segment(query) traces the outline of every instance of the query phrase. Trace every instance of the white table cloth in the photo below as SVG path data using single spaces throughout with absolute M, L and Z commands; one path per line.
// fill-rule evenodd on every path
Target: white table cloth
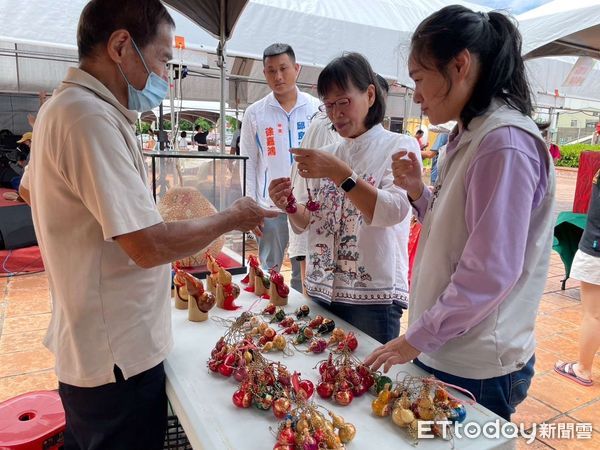
M 205 322 L 196 323 L 188 321 L 188 311 L 173 308 L 172 316 L 175 345 L 165 363 L 168 397 L 183 427 L 194 450 L 222 450 L 226 449 L 247 450 L 271 450 L 277 441 L 274 432 L 279 424 L 271 410 L 261 411 L 254 407 L 241 409 L 234 406 L 231 399 L 239 384 L 235 380 L 209 371 L 207 362 L 218 339 L 225 334 L 226 328 L 211 318 L 220 317 L 233 319 L 252 306 L 251 312 L 261 312 L 269 302 L 244 291 L 241 283 L 242 294 L 235 302 L 244 308 L 234 312 L 226 311 L 215 307 L 210 313 L 211 319 Z M 371 413 L 371 403 L 375 397 L 368 393 L 354 400 L 349 406 L 343 407 L 331 401 L 320 398 L 315 390 L 313 400 L 331 410 L 356 426 L 357 431 L 355 439 L 345 447 L 349 450 L 360 450 L 371 449 L 384 450 L 413 449 L 412 442 L 406 431 L 395 426 L 390 417 L 380 418 Z M 291 288 L 288 305 L 284 309 L 290 315 L 303 303 L 309 304 L 312 318 L 317 314 L 331 318 L 346 331 L 354 331 L 360 343 L 354 355 L 362 360 L 381 344 L 325 310 Z M 291 372 L 297 371 L 317 385 L 319 378 L 318 370 L 314 369 L 318 362 L 327 358 L 328 352 L 318 355 L 301 353 L 295 350 L 293 356 L 287 358 L 280 352 L 271 352 L 264 355 L 269 359 L 282 361 Z M 477 450 L 514 448 L 516 440 L 501 437 L 492 439 L 480 437 L 454 439 L 455 448 Z M 498 420 L 503 424 L 504 420 L 480 405 L 469 405 L 465 402 L 467 413 L 466 422 L 473 421 L 481 425 Z M 433 449 L 451 449 L 450 442 L 437 438 L 419 440 L 418 448 L 422 450 Z M 415 375 L 425 375 L 424 371 L 410 363 L 393 367 L 387 375 L 394 380 L 399 371 Z M 241 276 L 236 276 L 233 281 L 239 284 Z M 280 330 L 275 323 L 274 329 Z

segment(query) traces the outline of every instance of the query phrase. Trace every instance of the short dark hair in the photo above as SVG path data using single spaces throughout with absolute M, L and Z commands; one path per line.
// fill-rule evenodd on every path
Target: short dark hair
M 536 122 L 536 124 L 540 132 L 547 130 L 550 126 L 551 122 Z
M 84 8 L 79 20 L 77 32 L 77 40 L 79 60 L 91 56 L 99 45 L 107 43 L 112 33 L 117 30 L 124 29 L 128 31 L 139 48 L 142 49 L 156 37 L 160 25 L 165 24 L 175 27 L 175 23 L 165 7 L 159 0 L 146 0 L 142 1 L 130 0 L 92 0 Z
M 267 57 L 271 57 L 286 54 L 289 56 L 294 64 L 296 60 L 294 51 L 289 44 L 281 43 L 274 43 L 269 46 L 264 50 L 263 55 L 263 65 L 265 62 Z
M 196 124 L 194 129 L 196 130 L 194 131 L 198 131 L 200 129 L 200 125 L 198 124 Z
M 418 135 L 423 135 L 424 133 L 424 131 L 420 129 L 418 130 L 417 130 L 415 134 Z
M 187 136 L 187 132 L 186 131 L 182 131 L 181 133 L 181 137 L 184 138 Z
M 448 91 L 452 88 L 447 68 L 449 63 L 457 54 L 466 49 L 478 57 L 480 69 L 473 93 L 461 112 L 460 118 L 466 129 L 472 119 L 484 113 L 494 97 L 502 99 L 506 104 L 526 115 L 530 116 L 533 110 L 530 90 L 521 53 L 522 41 L 521 35 L 513 22 L 509 17 L 499 12 L 479 13 L 459 5 L 452 5 L 443 8 L 426 18 L 417 28 L 411 39 L 411 57 L 426 69 L 434 67 L 448 80 Z
M 375 100 L 373 104 L 370 108 L 365 119 L 365 127 L 369 129 L 383 121 L 385 112 L 385 103 L 380 85 L 376 80 L 376 76 L 366 58 L 358 53 L 348 53 L 340 57 L 336 58 L 327 65 L 321 72 L 318 78 L 317 86 L 318 96 L 323 99 L 334 86 L 345 91 L 349 89 L 351 85 L 355 86 L 360 92 L 364 92 L 368 89 L 369 85 L 373 85 L 375 89 Z
M 385 78 L 379 74 L 376 74 L 376 78 L 379 85 L 382 91 L 382 93 L 387 94 L 389 93 L 389 84 Z

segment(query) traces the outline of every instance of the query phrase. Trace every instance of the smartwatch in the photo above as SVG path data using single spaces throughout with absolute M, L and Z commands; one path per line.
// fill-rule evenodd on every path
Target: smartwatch
M 345 191 L 345 192 L 349 192 L 355 187 L 357 183 L 358 175 L 353 171 L 351 175 L 342 182 L 339 187 Z

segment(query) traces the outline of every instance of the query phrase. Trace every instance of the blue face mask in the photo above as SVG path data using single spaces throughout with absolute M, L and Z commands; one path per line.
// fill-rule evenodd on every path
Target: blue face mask
M 149 111 L 161 104 L 168 92 L 169 84 L 154 72 L 150 72 L 138 47 L 132 39 L 132 43 L 134 48 L 138 54 L 145 68 L 149 75 L 147 79 L 145 87 L 141 91 L 132 86 L 123 72 L 119 64 L 118 66 L 120 71 L 128 85 L 128 109 L 135 110 L 139 112 L 144 112 Z

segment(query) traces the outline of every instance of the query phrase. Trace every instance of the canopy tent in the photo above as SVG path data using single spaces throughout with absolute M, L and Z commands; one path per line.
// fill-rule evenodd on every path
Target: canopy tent
M 269 92 L 262 73 L 262 51 L 268 45 L 277 41 L 290 43 L 294 47 L 301 70 L 298 81 L 302 90 L 315 94 L 316 81 L 321 69 L 334 57 L 349 51 L 359 51 L 367 57 L 376 71 L 392 82 L 387 115 L 393 116 L 420 115 L 418 106 L 409 107 L 411 91 L 402 86 L 414 86 L 405 69 L 410 36 L 419 22 L 434 11 L 457 1 L 449 0 L 433 0 L 426 2 L 411 0 L 276 0 L 252 0 L 245 2 L 230 0 L 179 1 L 167 0 L 167 4 L 182 12 L 170 9 L 177 26 L 176 34 L 185 36 L 187 49 L 175 52 L 174 62 L 187 64 L 191 74 L 182 83 L 182 97 L 187 100 L 223 101 L 235 109 L 243 109 Z M 68 67 L 77 64 L 76 43 L 76 26 L 81 11 L 87 0 L 37 0 L 26 2 L 19 0 L 0 0 L 0 14 L 16 24 L 27 24 L 0 29 L 0 92 L 32 95 L 41 90 L 52 91 L 62 79 Z M 216 24 L 223 24 L 226 36 L 232 36 L 227 43 L 224 68 L 219 61 L 219 29 Z M 562 80 L 544 80 L 535 83 L 535 92 L 553 92 Z M 552 76 L 563 71 L 545 69 L 536 62 L 531 74 L 539 78 Z M 14 96 L 3 101 L 4 96 L 0 95 L 0 115 L 4 104 L 14 112 Z M 598 92 L 597 86 L 582 86 L 579 95 L 588 96 Z M 228 82 L 223 95 L 220 80 L 222 69 L 226 70 Z M 481 6 L 462 2 L 475 10 L 488 10 Z M 218 10 L 224 3 L 227 14 L 219 17 Z M 206 30 L 190 20 L 198 21 Z M 235 23 L 235 13 L 241 14 Z M 26 126 L 24 113 L 22 124 Z
M 10 36 L 0 36 L 0 41 L 5 40 L 10 44 L 14 41 L 53 47 L 72 48 L 75 41 L 76 27 L 80 13 L 87 1 L 74 1 L 58 0 L 50 2 L 40 1 L 27 2 L 26 6 L 21 1 L 1 0 L 0 5 L 1 17 L 11 17 L 13 23 L 23 25 L 11 28 Z M 225 74 L 224 51 L 226 39 L 230 37 L 237 20 L 248 0 L 164 0 L 165 3 L 178 10 L 192 21 L 200 26 L 219 40 L 219 61 L 221 85 L 221 114 L 224 115 L 225 91 Z M 18 67 L 15 66 L 17 85 L 20 81 Z M 73 55 L 67 55 L 67 61 L 72 62 Z M 45 31 L 40 37 L 40 29 Z M 223 123 L 221 132 L 225 132 Z M 12 32 L 19 29 L 19 33 Z M 178 21 L 183 21 L 181 16 Z
M 578 56 L 590 56 L 600 60 L 600 0 L 555 0 L 518 16 L 520 27 L 524 42 L 523 51 L 524 56 L 528 59 L 547 56 L 573 55 Z
M 234 27 L 244 7 L 246 6 L 247 0 L 211 0 L 207 1 L 189 0 L 164 0 L 165 3 L 170 5 L 182 13 L 195 23 L 219 39 L 218 56 L 218 66 L 220 69 L 220 117 L 225 117 L 225 93 L 226 75 L 225 70 L 226 40 L 230 37 Z M 225 136 L 225 121 L 222 120 L 220 126 L 220 135 Z M 225 149 L 223 140 L 222 139 L 220 149 L 223 154 Z
M 269 92 L 262 73 L 262 50 L 275 41 L 288 42 L 294 47 L 301 70 L 298 81 L 301 89 L 315 95 L 316 81 L 321 69 L 334 57 L 349 51 L 358 51 L 366 55 L 376 71 L 392 82 L 387 108 L 387 116 L 400 117 L 412 114 L 419 116 L 419 108 L 411 106 L 410 90 L 403 85 L 412 86 L 406 70 L 406 54 L 411 33 L 420 21 L 435 10 L 455 1 L 447 0 L 433 0 L 426 5 L 414 0 L 374 0 L 368 3 L 356 0 L 250 0 L 243 10 L 243 2 L 218 0 L 214 1 L 166 1 L 186 15 L 170 9 L 176 23 L 177 34 L 186 37 L 186 50 L 175 51 L 175 62 L 188 65 L 190 74 L 182 84 L 183 96 L 186 100 L 222 101 L 239 111 Z M 39 0 L 23 3 L 19 0 L 0 0 L 0 14 L 26 26 L 0 29 L 0 128 L 4 124 L 19 133 L 27 129 L 26 113 L 37 110 L 23 105 L 35 103 L 34 93 L 43 90 L 51 92 L 60 82 L 68 67 L 77 64 L 76 41 L 76 23 L 86 0 Z M 226 36 L 232 36 L 228 43 L 224 67 L 220 62 L 216 20 L 201 22 L 203 14 L 216 14 L 224 1 L 228 15 L 223 16 Z M 230 12 L 243 11 L 236 25 Z M 227 72 L 227 84 L 220 82 L 225 68 Z M 486 8 L 464 2 L 466 6 L 481 10 Z M 208 31 L 200 27 L 187 17 L 200 22 Z M 2 94 L 9 92 L 19 96 Z M 22 101 L 29 94 L 27 102 Z
M 227 55 L 261 61 L 263 49 L 274 42 L 287 42 L 294 48 L 298 63 L 304 66 L 322 68 L 333 58 L 349 51 L 356 51 L 367 56 L 375 71 L 390 80 L 396 80 L 403 84 L 412 85 L 406 69 L 406 58 L 410 37 L 418 24 L 433 12 L 450 4 L 462 4 L 475 10 L 490 10 L 485 7 L 461 0 L 431 0 L 425 3 L 413 0 L 333 0 L 250 0 L 239 18 L 234 31 L 227 45 Z M 185 29 L 187 39 L 201 48 L 216 52 L 218 42 L 202 28 Z M 183 30 L 178 23 L 178 33 Z
M 248 0 L 206 0 L 202 1 L 196 0 L 163 0 L 165 4 L 169 5 L 211 34 L 217 39 L 229 39 L 234 27 Z
M 242 10 L 244 2 L 231 0 L 201 1 L 184 1 L 168 0 L 164 1 L 182 13 L 172 11 L 177 27 L 177 34 L 185 36 L 188 50 L 182 53 L 182 58 L 191 68 L 208 70 L 210 76 L 219 75 L 213 59 L 219 48 L 217 21 L 219 10 L 216 5 L 225 4 L 227 13 L 223 18 L 226 36 L 232 35 L 227 45 L 227 68 L 230 76 L 247 75 L 244 71 L 256 61 L 261 61 L 264 47 L 276 41 L 290 43 L 295 49 L 298 62 L 306 68 L 322 68 L 334 57 L 348 51 L 357 51 L 367 56 L 376 71 L 389 80 L 398 80 L 401 84 L 412 85 L 406 70 L 406 52 L 411 34 L 419 22 L 434 11 L 454 1 L 448 0 L 432 0 L 426 3 L 413 0 L 326 0 L 250 0 Z M 0 30 L 1 60 L 0 91 L 36 92 L 36 87 L 47 88 L 45 59 L 55 63 L 56 72 L 64 72 L 65 62 L 71 65 L 76 62 L 76 24 L 86 0 L 40 0 L 25 2 L 18 0 L 0 0 L 0 14 L 16 24 L 27 24 L 23 26 L 6 27 Z M 32 65 L 30 70 L 20 70 L 24 58 Z M 311 73 L 310 83 L 315 84 L 319 70 Z M 231 91 L 227 97 L 229 104 L 235 104 Z M 486 9 L 480 6 L 461 2 L 475 9 Z M 235 12 L 241 12 L 236 25 Z M 190 91 L 190 99 L 205 99 L 196 97 Z M 52 78 L 53 86 L 59 81 Z M 199 27 L 192 19 L 207 29 Z
M 600 0 L 555 0 L 517 16 L 519 28 L 523 36 L 523 51 L 530 80 L 538 106 L 552 108 L 587 109 L 591 110 L 598 108 L 600 100 L 600 64 L 596 63 L 595 66 L 579 85 L 565 85 L 566 80 L 576 60 L 575 56 L 588 56 L 600 60 Z
M 203 118 L 216 125 L 220 115 L 220 102 L 183 101 L 181 105 L 176 104 L 174 110 L 174 116 L 188 121 L 194 123 L 199 118 Z M 156 121 L 159 115 L 159 108 L 155 108 L 154 110 L 143 113 L 140 118 L 145 122 L 151 122 Z M 225 113 L 226 117 L 230 117 L 238 120 L 243 120 L 243 113 L 230 108 L 225 104 Z M 167 120 L 171 120 L 171 111 L 169 101 L 165 100 L 163 103 L 163 117 Z
M 202 118 L 207 120 L 216 125 L 218 119 L 220 116 L 220 112 L 212 112 L 200 110 L 185 110 L 180 112 L 176 112 L 175 114 L 180 120 L 184 120 L 189 122 L 193 124 L 197 119 Z M 140 119 L 143 122 L 151 123 L 156 121 L 157 123 L 158 117 L 153 111 L 149 111 L 141 114 Z M 163 113 L 164 120 L 172 120 L 170 113 Z
M 526 67 L 530 84 L 537 106 L 544 107 L 582 109 L 600 109 L 600 63 L 596 62 L 595 66 L 579 86 L 564 86 L 565 82 L 577 58 L 573 57 L 545 57 L 526 61 Z

